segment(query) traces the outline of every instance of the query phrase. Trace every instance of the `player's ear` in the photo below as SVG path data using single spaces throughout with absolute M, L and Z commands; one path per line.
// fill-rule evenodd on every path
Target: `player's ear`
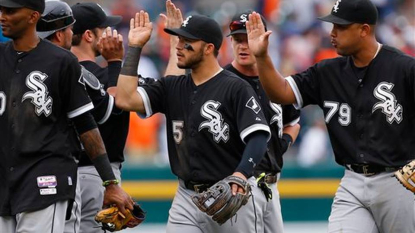
M 362 24 L 361 27 L 361 37 L 365 37 L 371 34 L 372 32 L 372 26 L 371 28 L 369 24 Z
M 206 55 L 213 53 L 214 53 L 215 48 L 213 44 L 211 43 L 206 43 L 204 48 L 205 54 Z
M 84 41 L 85 39 L 88 43 L 92 43 L 93 42 L 95 37 L 95 33 L 91 30 L 86 30 L 83 35 Z
M 41 15 L 38 11 L 30 10 L 31 11 L 29 19 L 29 23 L 34 24 L 36 24 L 41 17 Z

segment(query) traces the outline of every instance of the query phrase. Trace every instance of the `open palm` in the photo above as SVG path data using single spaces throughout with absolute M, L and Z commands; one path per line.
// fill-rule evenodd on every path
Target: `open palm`
M 249 15 L 249 21 L 246 22 L 247 33 L 248 37 L 248 41 L 249 47 L 252 53 L 257 57 L 258 57 L 266 55 L 268 46 L 268 38 L 271 33 L 271 31 L 269 31 L 265 32 L 265 28 L 263 23 L 259 14 L 255 12 L 253 12 L 253 13 Z
M 153 29 L 152 24 L 150 21 L 148 13 L 144 11 L 140 11 L 135 14 L 135 17 L 130 20 L 130 30 L 128 36 L 129 45 L 131 46 L 135 46 L 142 47 L 147 43 L 151 36 L 152 30 Z

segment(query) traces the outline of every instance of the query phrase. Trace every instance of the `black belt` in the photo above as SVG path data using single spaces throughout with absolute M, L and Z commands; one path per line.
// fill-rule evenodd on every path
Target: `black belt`
M 363 174 L 369 176 L 384 172 L 393 172 L 399 169 L 399 167 L 385 167 L 373 165 L 361 164 L 347 164 L 345 165 L 346 169 L 347 169 L 357 173 Z
M 185 181 L 184 184 L 186 188 L 194 191 L 198 193 L 204 192 L 205 191 L 209 188 L 214 184 L 217 183 L 201 183 L 190 181 Z
M 263 179 L 264 179 L 264 182 L 268 184 L 273 184 L 277 182 L 278 180 L 277 174 L 273 173 L 266 173 Z M 257 174 L 255 174 L 255 177 L 258 178 L 260 177 L 261 173 Z

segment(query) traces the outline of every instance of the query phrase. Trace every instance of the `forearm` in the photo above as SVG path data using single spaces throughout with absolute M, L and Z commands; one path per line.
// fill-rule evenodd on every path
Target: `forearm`
M 103 181 L 115 181 L 116 179 L 111 167 L 105 147 L 100 134 L 99 130 L 97 128 L 86 132 L 80 135 L 80 139 L 85 149 L 86 153 L 89 157 L 97 171 Z
M 116 86 L 117 84 L 118 79 L 121 69 L 122 62 L 120 61 L 110 61 L 112 62 L 108 62 L 108 83 L 107 88 L 110 87 Z
M 101 154 L 106 154 L 106 150 L 99 131 L 97 127 L 94 129 L 90 130 L 81 134 L 80 135 L 80 139 L 85 149 L 85 151 L 91 160 L 92 160 L 98 156 L 103 155 Z
M 247 178 L 251 176 L 255 167 L 259 164 L 265 154 L 267 147 L 267 143 L 268 133 L 261 131 L 257 131 L 248 136 L 245 149 L 242 156 L 242 159 L 235 172 L 239 172 L 243 174 Z
M 144 114 L 145 110 L 142 101 L 141 96 L 138 95 L 137 90 L 138 82 L 138 78 L 136 72 L 138 65 L 141 52 L 141 47 L 129 47 L 127 52 L 126 59 L 123 65 L 117 84 L 117 88 L 115 100 L 116 106 L 121 109 L 128 111 L 138 111 Z
M 300 124 L 296 123 L 298 124 L 296 124 L 292 126 L 287 126 L 283 128 L 283 133 L 286 134 L 290 135 L 292 139 L 292 143 L 294 143 L 296 139 L 297 138 L 301 127 L 300 128 Z
M 298 124 L 293 125 L 295 126 L 288 126 L 283 129 L 283 135 L 281 139 L 281 150 L 283 154 L 284 154 L 295 141 L 299 133 L 300 127 L 300 125 Z
M 168 62 L 164 76 L 173 75 L 181 75 L 185 74 L 185 69 L 181 69 L 177 66 L 178 60 L 177 54 L 176 47 L 179 41 L 178 37 L 176 36 L 170 36 L 170 54 Z
M 284 104 L 292 104 L 296 102 L 295 97 L 290 85 L 285 79 L 274 67 L 271 59 L 269 55 L 262 57 L 256 57 L 258 68 L 260 80 L 263 87 L 268 97 L 272 102 Z

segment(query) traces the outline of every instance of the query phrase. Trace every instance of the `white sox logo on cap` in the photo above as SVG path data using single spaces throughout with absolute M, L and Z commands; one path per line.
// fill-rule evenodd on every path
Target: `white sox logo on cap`
M 248 21 L 247 20 L 248 15 L 244 13 L 245 14 L 240 15 L 240 22 L 244 23 Z
M 333 11 L 337 13 L 337 12 L 339 9 L 339 5 L 341 1 L 342 0 L 337 0 L 333 8 Z
M 189 16 L 183 21 L 182 26 L 182 27 L 186 27 L 189 22 L 189 21 L 192 17 L 193 16 Z

